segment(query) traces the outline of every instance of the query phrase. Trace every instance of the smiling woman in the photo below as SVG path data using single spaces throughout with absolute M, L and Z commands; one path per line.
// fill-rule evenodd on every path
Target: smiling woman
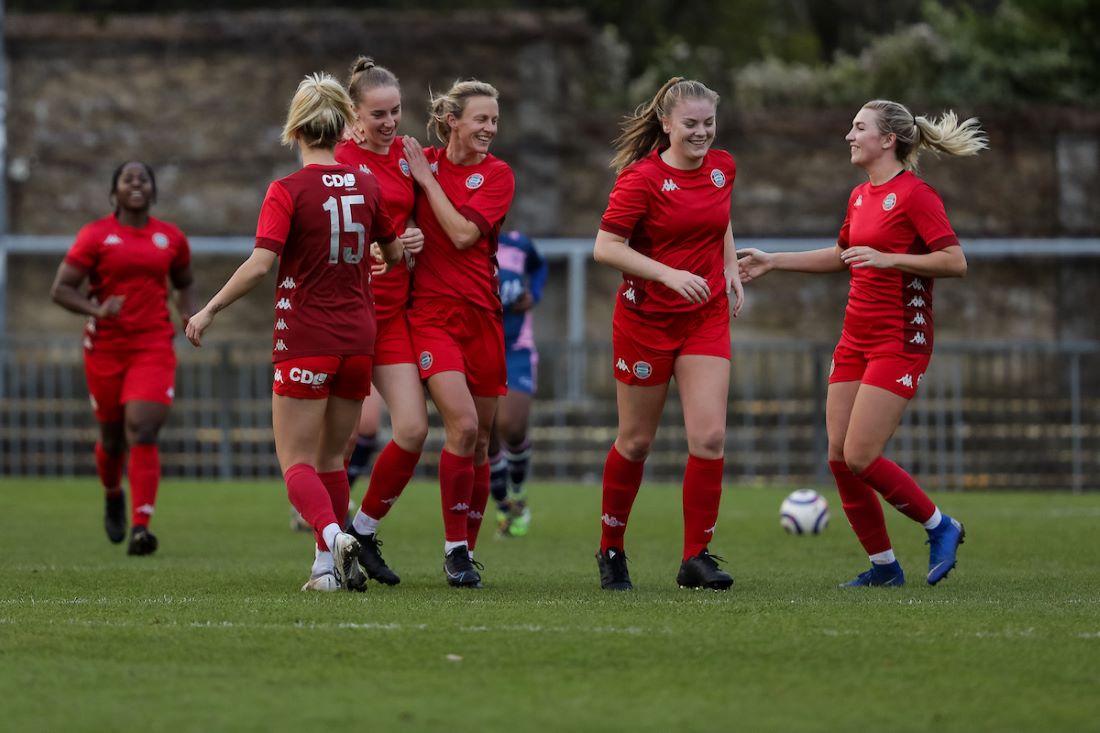
M 730 153 L 713 149 L 718 95 L 700 82 L 673 77 L 624 123 L 612 164 L 619 172 L 596 237 L 594 257 L 624 273 L 612 323 L 613 357 L 611 368 L 617 381 L 618 431 L 604 466 L 600 548 L 597 557 L 602 589 L 632 590 L 624 549 L 625 528 L 642 480 L 644 464 L 658 428 L 670 382 L 675 376 L 683 409 L 688 451 L 683 487 L 684 536 L 682 564 L 676 580 L 681 587 L 727 590 L 734 582 L 709 552 L 720 504 L 724 466 L 726 408 L 730 371 L 730 314 L 737 316 L 743 301 L 730 218 L 730 204 L 736 168 Z

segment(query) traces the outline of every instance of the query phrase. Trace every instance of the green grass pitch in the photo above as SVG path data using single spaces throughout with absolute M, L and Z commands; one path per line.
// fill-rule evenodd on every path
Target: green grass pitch
M 285 492 L 278 482 L 163 484 L 155 526 L 162 548 L 151 558 L 130 558 L 102 534 L 100 494 L 93 481 L 2 481 L 0 493 L 0 729 L 14 731 L 446 731 L 951 731 L 1100 731 L 1100 495 L 937 494 L 933 498 L 968 526 L 958 568 L 936 588 L 923 583 L 927 554 L 922 529 L 888 510 L 896 550 L 911 582 L 903 589 L 837 589 L 867 564 L 831 493 L 832 526 L 821 537 L 789 537 L 778 527 L 777 512 L 784 490 L 736 487 L 726 492 L 713 551 L 726 557 L 737 582 L 729 593 L 681 591 L 674 581 L 680 557 L 681 516 L 679 487 L 646 485 L 638 498 L 627 540 L 635 593 L 602 593 L 593 556 L 598 540 L 599 490 L 595 487 L 533 485 L 531 535 L 520 540 L 495 540 L 488 520 L 476 555 L 485 565 L 483 590 L 451 590 L 442 581 L 439 495 L 432 482 L 415 482 L 382 525 L 383 553 L 404 580 L 396 589 L 372 584 L 366 594 L 301 594 L 312 557 L 309 536 L 288 530 Z

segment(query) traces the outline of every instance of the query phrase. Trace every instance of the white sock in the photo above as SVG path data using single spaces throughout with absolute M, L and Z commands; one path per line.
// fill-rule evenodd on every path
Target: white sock
M 459 541 L 455 542 L 445 541 L 445 554 L 449 554 L 452 550 L 458 547 L 468 547 L 467 541 Z
M 379 520 L 368 516 L 359 509 L 356 513 L 352 523 L 353 528 L 360 534 L 365 535 L 376 534 L 379 523 Z
M 879 565 L 887 565 L 896 562 L 896 559 L 892 548 L 882 552 L 869 556 L 870 561 L 874 564 Z
M 311 571 L 311 576 L 315 576 L 333 573 L 334 569 L 334 561 L 331 552 L 327 551 L 323 551 L 316 547 L 315 552 L 315 559 Z
M 942 513 L 937 506 L 931 518 L 922 524 L 926 530 L 934 530 L 940 525 L 942 518 Z
M 326 526 L 322 531 L 322 536 L 325 543 L 330 549 L 330 552 L 333 549 L 335 540 L 337 535 L 342 533 L 340 526 L 334 522 Z

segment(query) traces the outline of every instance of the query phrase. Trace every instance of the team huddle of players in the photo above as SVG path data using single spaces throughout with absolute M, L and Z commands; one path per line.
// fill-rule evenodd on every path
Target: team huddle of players
M 149 528 L 160 472 L 157 435 L 173 398 L 175 360 L 167 298 L 171 281 L 188 338 L 197 348 L 218 314 L 261 282 L 277 264 L 272 337 L 272 422 L 277 455 L 291 504 L 315 535 L 315 557 L 304 591 L 363 591 L 369 578 L 393 586 L 401 580 L 382 558 L 377 531 L 415 472 L 428 431 L 425 390 L 442 418 L 444 437 L 438 468 L 444 535 L 443 570 L 452 587 L 481 587 L 483 566 L 473 558 L 490 495 L 496 500 L 498 532 L 518 536 L 526 533 L 531 517 L 523 488 L 531 453 L 526 424 L 537 379 L 530 311 L 541 296 L 547 268 L 527 236 L 502 230 L 516 188 L 511 168 L 489 152 L 501 114 L 497 90 L 481 80 L 462 80 L 429 102 L 433 147 L 397 133 L 402 111 L 401 88 L 392 72 L 361 56 L 344 86 L 325 73 L 306 76 L 291 100 L 282 138 L 301 155 L 302 169 L 270 184 L 260 210 L 254 251 L 204 307 L 194 313 L 188 241 L 176 227 L 149 216 L 157 191 L 152 168 L 136 160 L 119 166 L 111 182 L 114 213 L 84 227 L 58 271 L 52 294 L 58 304 L 89 317 L 84 340 L 87 381 L 100 430 L 95 463 L 105 494 L 105 529 L 113 543 L 125 540 L 127 521 L 121 471 L 129 449 L 130 554 L 150 554 L 158 545 Z M 731 322 L 744 304 L 743 284 L 774 269 L 813 272 L 851 271 L 850 297 L 828 384 L 829 460 L 847 516 L 872 565 L 845 586 L 890 586 L 905 583 L 886 531 L 879 495 L 927 530 L 931 547 L 927 583 L 936 584 L 955 566 L 963 525 L 940 511 L 906 471 L 881 454 L 932 357 L 932 279 L 965 275 L 966 261 L 937 193 L 913 173 L 920 148 L 968 156 L 987 146 L 976 120 L 916 118 L 901 104 L 876 99 L 860 109 L 847 136 L 852 161 L 870 180 L 853 190 L 836 245 L 805 253 L 736 252 L 729 213 L 736 166 L 730 153 L 714 148 L 718 96 L 700 82 L 673 77 L 627 119 L 615 144 L 616 179 L 595 240 L 594 258 L 624 273 L 611 324 L 619 425 L 605 464 L 598 563 L 601 588 L 630 590 L 624 536 L 672 379 L 676 378 L 688 441 L 683 488 L 684 542 L 678 585 L 725 591 L 734 581 L 710 551 L 722 497 Z M 363 499 L 349 517 L 350 480 L 364 461 L 379 402 L 367 398 L 372 386 L 389 408 L 393 432 L 374 462 Z

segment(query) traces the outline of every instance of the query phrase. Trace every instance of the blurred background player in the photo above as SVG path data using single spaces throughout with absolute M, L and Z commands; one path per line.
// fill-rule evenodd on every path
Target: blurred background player
M 184 325 L 192 312 L 192 278 L 188 240 L 176 226 L 149 216 L 150 206 L 157 200 L 154 171 L 144 162 L 132 161 L 121 164 L 112 176 L 109 196 L 115 213 L 84 226 L 57 271 L 51 290 L 52 299 L 64 308 L 89 317 L 83 339 L 85 375 L 100 434 L 95 449 L 97 473 L 106 493 L 105 528 L 110 542 L 121 543 L 126 535 L 125 497 L 121 482 L 125 451 L 129 447 L 128 475 L 132 494 L 130 556 L 155 553 L 159 543 L 148 527 L 155 507 L 160 475 L 158 436 L 173 400 L 176 359 L 172 343 L 174 332 L 167 303 L 169 281 L 176 292 L 176 306 Z M 86 279 L 90 283 L 86 295 L 81 289 Z
M 536 389 L 538 356 L 533 337 L 532 310 L 540 301 L 548 273 L 548 266 L 530 238 L 517 230 L 501 234 L 498 244 L 497 258 L 499 266 L 500 291 L 504 317 L 504 339 L 508 383 L 506 395 L 499 401 L 489 444 L 490 466 L 490 492 L 497 506 L 498 533 L 507 536 L 522 536 L 527 534 L 530 518 L 525 485 L 531 458 L 531 446 L 528 436 L 528 426 L 533 395 Z
M 613 372 L 617 381 L 618 430 L 604 467 L 600 549 L 596 556 L 604 590 L 632 590 L 624 549 L 627 522 L 643 476 L 643 468 L 658 427 L 672 377 L 676 379 L 683 412 L 689 453 L 683 481 L 684 555 L 676 581 L 682 587 L 728 590 L 733 581 L 709 551 L 718 516 L 723 482 L 727 400 L 730 374 L 730 310 L 736 317 L 743 300 L 729 213 L 736 166 L 729 152 L 710 148 L 715 138 L 718 95 L 699 82 L 673 76 L 623 124 L 612 165 L 619 171 L 597 234 L 594 258 L 623 272 L 613 318 Z
M 345 449 L 370 386 L 375 334 L 375 316 L 369 276 L 371 242 L 379 242 L 387 263 L 395 264 L 402 258 L 401 245 L 383 208 L 377 178 L 336 163 L 333 150 L 354 118 L 351 101 L 342 85 L 326 73 L 307 76 L 299 85 L 289 107 L 281 141 L 300 150 L 302 169 L 270 184 L 259 214 L 255 250 L 207 305 L 190 319 L 186 334 L 196 347 L 216 315 L 255 287 L 279 259 L 274 311 L 272 419 L 276 451 L 291 503 L 315 530 L 317 550 L 310 577 L 302 590 L 365 590 L 366 580 L 359 565 L 359 542 L 341 528 L 350 493 L 344 462 Z
M 424 237 L 411 218 L 415 198 L 413 181 L 400 144 L 394 145 L 402 114 L 401 92 L 396 75 L 362 55 L 352 65 L 347 85 L 356 118 L 352 140 L 346 140 L 336 147 L 335 159 L 349 167 L 376 176 L 381 192 L 382 204 L 402 242 L 406 256 L 386 271 L 371 277 L 377 324 L 372 381 L 376 389 L 364 401 L 347 471 L 349 485 L 366 466 L 379 428 L 382 399 L 390 411 L 392 438 L 381 451 L 370 473 L 370 482 L 361 503 L 357 503 L 347 530 L 360 542 L 360 561 L 369 577 L 390 586 L 400 582 L 400 577 L 383 560 L 377 535 L 379 522 L 387 515 L 413 476 L 429 428 L 424 390 L 416 365 L 406 312 L 410 289 L 410 262 L 423 249 Z
M 444 146 L 424 148 L 412 137 L 404 137 L 404 153 L 418 187 L 414 215 L 425 236 L 425 246 L 416 263 L 409 320 L 420 373 L 442 418 L 446 437 L 438 465 L 444 526 L 444 572 L 449 585 L 460 587 L 481 587 L 481 578 L 472 558 L 489 495 L 488 442 L 498 397 L 505 394 L 507 382 L 501 304 L 496 262 L 497 240 L 514 194 L 514 177 L 509 166 L 488 152 L 497 131 L 499 110 L 497 90 L 485 82 L 470 80 L 457 82 L 445 93 L 431 100 L 429 128 Z
M 836 246 L 807 252 L 769 254 L 756 249 L 744 249 L 739 265 L 746 283 L 775 269 L 808 273 L 850 271 L 850 290 L 841 336 L 833 357 L 826 403 L 829 462 L 846 515 L 872 564 L 845 586 L 898 586 L 904 584 L 904 573 L 894 554 L 877 492 L 907 517 L 924 525 L 931 546 L 927 582 L 935 585 L 955 566 L 957 550 L 965 535 L 962 524 L 942 513 L 908 473 L 882 455 L 930 362 L 933 347 L 932 278 L 965 276 L 968 266 L 938 193 L 915 174 L 918 155 L 923 147 L 952 155 L 975 155 L 988 144 L 975 118 L 960 124 L 952 111 L 936 121 L 912 114 L 903 104 L 877 99 L 861 107 L 847 136 L 851 163 L 864 170 L 869 180 L 853 189 Z

